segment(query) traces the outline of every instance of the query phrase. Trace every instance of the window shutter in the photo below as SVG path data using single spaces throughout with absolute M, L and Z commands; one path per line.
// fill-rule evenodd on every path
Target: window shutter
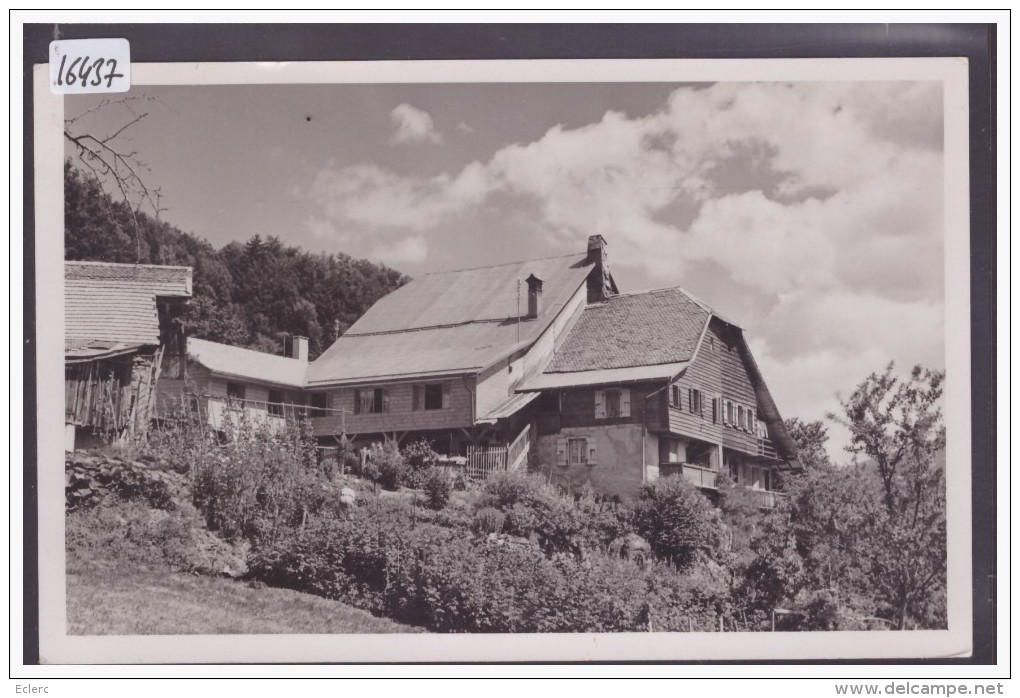
M 598 464 L 597 456 L 597 441 L 595 437 L 590 437 L 586 439 L 586 465 L 593 466 Z
M 556 465 L 564 467 L 568 465 L 567 454 L 567 438 L 558 438 L 556 441 Z
M 421 390 L 421 386 L 417 385 L 412 385 L 412 410 L 417 412 L 420 408 L 421 402 L 420 403 Z
M 450 406 L 450 395 L 451 387 L 449 382 L 443 382 L 442 403 L 442 408 L 447 410 Z
M 389 412 L 389 404 L 388 389 L 383 388 L 380 389 L 381 397 L 381 412 L 385 413 Z
M 595 419 L 604 419 L 606 416 L 606 412 L 605 393 L 601 390 L 596 390 L 594 394 L 595 396 Z
M 361 414 L 361 391 L 358 389 L 354 389 L 354 414 Z
M 692 388 L 687 388 L 688 398 L 688 409 L 691 413 L 694 411 L 693 392 Z
M 620 401 L 621 417 L 630 417 L 631 413 L 630 391 L 628 387 L 620 390 Z

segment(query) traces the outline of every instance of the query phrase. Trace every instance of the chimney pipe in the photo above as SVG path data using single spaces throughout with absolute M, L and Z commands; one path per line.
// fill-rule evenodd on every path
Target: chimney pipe
M 588 303 L 602 302 L 615 293 L 614 284 L 609 273 L 607 258 L 606 241 L 600 234 L 588 236 L 587 263 L 595 265 L 588 277 Z
M 543 281 L 532 273 L 526 280 L 528 287 L 528 318 L 536 318 L 541 310 L 541 298 Z
M 291 337 L 288 357 L 304 362 L 308 362 L 308 338 L 306 337 L 296 335 Z

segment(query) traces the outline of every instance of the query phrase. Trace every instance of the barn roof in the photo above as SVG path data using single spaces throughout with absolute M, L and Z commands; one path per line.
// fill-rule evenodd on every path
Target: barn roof
M 380 300 L 309 367 L 308 386 L 450 374 L 480 371 L 536 340 L 584 283 L 592 267 L 584 253 L 473 269 L 435 273 L 419 277 Z M 527 313 L 527 287 L 524 281 L 532 273 L 544 282 L 538 318 L 518 320 L 518 313 Z M 518 280 L 521 286 L 518 306 Z
M 565 373 L 673 364 L 690 361 L 711 313 L 709 308 L 680 288 L 668 288 L 649 292 L 613 296 L 601 304 L 588 305 L 544 373 Z
M 304 385 L 307 362 L 296 359 L 233 346 L 196 338 L 187 338 L 187 351 L 189 357 L 211 371 L 223 375 L 291 387 L 300 387 Z
M 159 327 L 156 297 L 190 298 L 191 294 L 191 269 L 186 267 L 77 262 L 65 262 L 64 296 L 65 300 L 65 351 L 81 350 L 99 343 L 110 342 L 139 345 L 159 345 Z

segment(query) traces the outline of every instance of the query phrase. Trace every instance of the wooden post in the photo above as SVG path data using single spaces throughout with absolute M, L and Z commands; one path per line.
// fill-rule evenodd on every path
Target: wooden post
M 719 631 L 721 632 L 725 632 L 724 625 L 723 615 L 721 613 L 719 616 Z
M 692 621 L 690 616 L 687 616 L 688 632 L 693 632 L 693 630 Z
M 775 626 L 776 624 L 775 622 L 776 618 L 775 611 L 774 608 L 771 612 L 771 631 L 775 633 Z

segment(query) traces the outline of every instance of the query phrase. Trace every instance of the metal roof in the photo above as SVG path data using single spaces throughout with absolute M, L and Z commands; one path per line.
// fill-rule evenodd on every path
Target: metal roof
M 651 366 L 689 361 L 693 357 L 700 337 L 712 313 L 709 308 L 678 287 L 640 293 L 614 296 L 601 304 L 588 305 L 545 371 L 546 374 Z
M 149 265 L 133 265 L 96 262 L 65 262 L 64 298 L 65 302 L 65 350 L 81 349 L 102 340 L 139 345 L 155 345 L 159 343 L 159 329 L 156 297 L 188 298 L 191 294 L 191 269 L 187 267 L 172 267 Z
M 411 330 L 462 324 L 471 322 L 505 320 L 527 312 L 527 286 L 524 279 L 533 274 L 543 281 L 542 301 L 545 308 L 558 311 L 592 268 L 585 253 L 565 256 L 509 263 L 495 266 L 427 274 L 415 279 L 379 300 L 346 332 L 344 336 Z
M 187 338 L 187 356 L 213 372 L 228 376 L 291 387 L 303 387 L 308 366 L 307 362 L 296 359 L 233 346 L 196 338 Z
M 566 256 L 462 271 L 433 274 L 414 280 L 380 300 L 309 367 L 307 379 L 310 386 L 478 372 L 535 341 L 584 283 L 593 265 L 585 263 L 586 255 Z M 517 280 L 521 281 L 522 313 L 526 313 L 527 287 L 523 282 L 532 273 L 544 281 L 540 311 L 536 319 L 517 319 Z

